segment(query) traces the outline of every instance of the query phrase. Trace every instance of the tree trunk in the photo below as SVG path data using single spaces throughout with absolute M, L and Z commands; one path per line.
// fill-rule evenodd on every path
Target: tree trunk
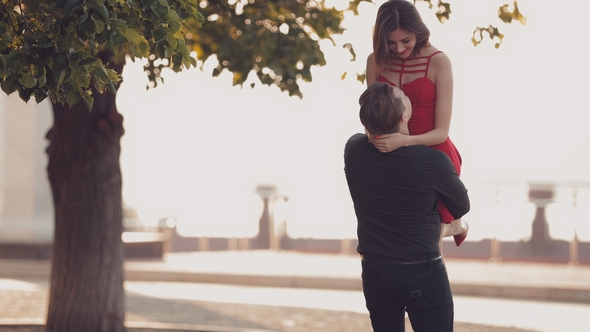
M 46 331 L 124 331 L 124 298 L 123 245 L 121 237 L 123 229 L 122 220 L 122 182 L 120 164 L 120 139 L 123 133 L 122 117 L 117 111 L 114 95 L 108 92 L 101 94 L 94 92 L 94 106 L 90 112 L 82 101 L 72 108 L 57 103 L 53 103 L 54 123 L 47 135 L 50 144 L 47 150 L 49 161 L 47 169 L 55 206 L 55 232 L 53 245 L 49 303 L 46 326 Z M 119 64 L 116 70 L 121 74 L 123 64 Z

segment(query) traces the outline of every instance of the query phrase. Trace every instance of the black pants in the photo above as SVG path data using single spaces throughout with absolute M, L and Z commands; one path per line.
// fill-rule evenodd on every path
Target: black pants
M 405 312 L 407 311 L 414 332 L 452 332 L 454 316 L 453 301 L 446 269 L 441 260 L 431 262 L 409 265 L 387 265 L 362 261 L 362 276 L 363 290 L 372 325 L 375 332 L 405 332 Z

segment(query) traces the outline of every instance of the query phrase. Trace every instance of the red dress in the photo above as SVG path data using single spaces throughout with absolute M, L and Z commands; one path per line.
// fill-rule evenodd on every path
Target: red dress
M 411 135 L 418 135 L 426 133 L 435 128 L 435 113 L 436 91 L 435 85 L 427 76 L 430 63 L 433 56 L 442 51 L 438 51 L 429 56 L 420 56 L 406 60 L 400 59 L 396 59 L 391 62 L 391 68 L 386 69 L 400 74 L 399 81 L 397 85 L 381 75 L 378 77 L 378 81 L 385 82 L 402 89 L 411 102 L 413 113 L 408 125 L 409 130 Z M 448 136 L 445 141 L 430 147 L 444 152 L 451 160 L 454 165 L 457 172 L 460 176 L 462 160 L 459 152 Z M 449 223 L 455 219 L 444 205 L 439 201 L 439 211 L 442 222 Z M 401 85 L 403 74 L 419 75 L 419 77 L 405 84 Z

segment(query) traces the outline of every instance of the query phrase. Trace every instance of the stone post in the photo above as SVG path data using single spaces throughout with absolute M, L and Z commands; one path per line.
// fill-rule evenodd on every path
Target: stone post
M 277 190 L 276 186 L 272 185 L 259 185 L 256 190 L 256 193 L 260 196 L 263 201 L 263 209 L 261 217 L 259 221 L 259 232 L 254 240 L 253 249 L 278 249 L 278 239 L 276 239 L 274 228 L 274 220 L 272 210 L 272 202 L 274 201 Z
M 257 187 L 256 192 L 261 198 L 263 201 L 263 212 L 259 222 L 259 233 L 253 240 L 252 249 L 266 249 L 279 250 L 281 246 L 280 244 L 281 240 L 277 232 L 274 217 L 274 206 L 276 199 L 283 199 L 287 201 L 288 197 L 279 193 L 275 185 L 262 184 Z
M 545 184 L 540 184 L 530 183 L 529 196 L 530 202 L 534 203 L 537 207 L 536 212 L 532 226 L 532 234 L 530 244 L 531 252 L 533 256 L 544 256 L 550 249 L 550 237 L 545 213 L 547 205 L 551 203 L 554 195 L 554 190 L 553 186 Z

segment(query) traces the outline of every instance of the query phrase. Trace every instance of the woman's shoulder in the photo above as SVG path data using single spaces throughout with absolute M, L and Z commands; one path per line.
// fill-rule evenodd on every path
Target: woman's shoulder
M 430 61 L 430 66 L 434 68 L 447 68 L 451 66 L 451 62 L 447 54 L 433 46 L 429 46 L 428 48 L 424 48 L 421 53 L 422 56 L 426 56 L 431 58 Z
M 430 45 L 423 47 L 420 51 L 419 56 L 426 57 L 431 57 L 432 59 L 439 58 L 448 58 L 446 54 L 441 50 L 431 45 Z

